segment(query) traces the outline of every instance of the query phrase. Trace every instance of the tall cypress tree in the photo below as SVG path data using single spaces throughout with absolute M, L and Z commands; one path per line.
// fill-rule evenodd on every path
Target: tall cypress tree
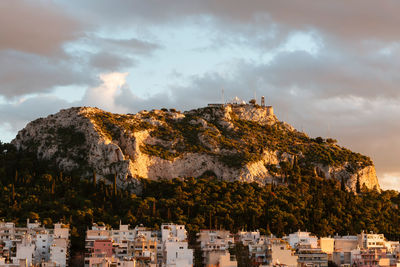
M 117 187 L 116 182 L 117 178 L 117 174 L 114 175 L 113 191 L 114 197 L 118 196 L 117 195 Z
M 96 189 L 97 180 L 96 182 L 96 173 L 97 172 L 93 171 L 93 185 Z
M 356 191 L 358 195 L 361 191 L 361 188 L 360 183 L 359 176 L 357 176 L 356 187 Z
M 346 190 L 345 181 L 344 183 L 344 179 L 342 176 L 341 181 L 341 190 L 345 192 Z

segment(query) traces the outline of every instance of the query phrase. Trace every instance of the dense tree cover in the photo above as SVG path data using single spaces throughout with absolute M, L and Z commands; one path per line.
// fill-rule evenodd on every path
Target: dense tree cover
M 157 228 L 164 222 L 172 222 L 185 224 L 191 235 L 192 240 L 196 231 L 206 228 L 224 228 L 234 232 L 240 229 L 259 229 L 266 234 L 272 233 L 281 236 L 300 229 L 310 231 L 321 236 L 340 234 L 356 234 L 364 230 L 383 233 L 389 238 L 398 240 L 400 236 L 399 211 L 400 197 L 396 191 L 369 191 L 361 186 L 359 195 L 348 191 L 336 180 L 318 178 L 306 173 L 300 173 L 294 168 L 286 168 L 286 179 L 278 185 L 261 186 L 255 183 L 226 182 L 218 180 L 211 173 L 208 177 L 154 181 L 146 180 L 142 181 L 143 193 L 138 195 L 116 188 L 113 177 L 110 181 L 104 181 L 93 175 L 93 179 L 82 179 L 74 173 L 63 174 L 42 161 L 37 161 L 33 155 L 18 153 L 12 145 L 0 143 L 0 219 L 24 225 L 27 218 L 38 219 L 49 226 L 58 221 L 70 224 L 72 231 L 72 250 L 83 250 L 85 230 L 94 222 L 102 222 L 116 228 L 120 221 L 134 225 L 141 224 Z

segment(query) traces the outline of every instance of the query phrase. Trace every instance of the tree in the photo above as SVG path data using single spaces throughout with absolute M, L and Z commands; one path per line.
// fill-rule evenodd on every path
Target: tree
M 357 175 L 356 188 L 356 192 L 358 195 L 361 191 L 361 187 L 359 177 L 359 175 Z
M 93 171 L 93 185 L 95 189 L 97 184 L 96 177 L 96 173 L 97 172 Z
M 117 174 L 114 175 L 113 188 L 113 196 L 116 197 L 117 195 L 117 182 L 116 184 L 117 178 Z
M 343 176 L 341 179 L 341 189 L 344 193 L 346 191 L 346 187 Z

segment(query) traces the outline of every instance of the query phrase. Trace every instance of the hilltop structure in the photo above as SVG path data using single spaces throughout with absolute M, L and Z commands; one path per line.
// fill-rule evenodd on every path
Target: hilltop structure
M 266 106 L 265 103 L 265 98 L 263 95 L 261 98 L 261 106 L 257 105 L 257 101 L 255 99 L 251 99 L 248 104 L 243 100 L 236 96 L 232 100 L 227 103 L 223 104 L 208 104 L 208 107 L 215 108 L 234 107 L 242 107 L 247 105 L 255 107 L 260 107 L 266 110 L 267 112 L 265 113 L 269 116 L 273 116 L 274 115 L 274 111 L 272 106 Z

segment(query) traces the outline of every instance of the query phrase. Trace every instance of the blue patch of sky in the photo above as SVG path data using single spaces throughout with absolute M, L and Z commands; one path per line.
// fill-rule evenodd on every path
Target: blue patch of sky
M 221 40 L 220 32 L 210 27 L 193 23 L 188 23 L 180 26 L 172 25 L 153 27 L 148 27 L 144 30 L 137 27 L 121 30 L 98 29 L 95 33 L 88 33 L 87 38 L 82 39 L 77 42 L 66 45 L 65 49 L 68 53 L 77 55 L 95 53 L 101 50 L 89 38 L 130 39 L 134 38 L 151 42 L 161 46 L 148 56 L 133 55 L 139 63 L 134 66 L 120 71 L 130 73 L 127 77 L 127 85 L 136 96 L 143 98 L 147 98 L 152 95 L 166 91 L 175 86 L 186 86 L 190 85 L 192 77 L 201 76 L 207 73 L 217 73 L 222 76 L 229 77 L 234 72 L 238 62 L 250 62 L 254 64 L 267 64 L 280 52 L 292 52 L 302 50 L 314 55 L 318 54 L 322 42 L 314 32 L 293 32 L 282 46 L 265 52 L 262 48 L 249 42 L 241 42 L 240 39 Z M 57 88 L 54 94 L 68 101 L 75 101 L 81 99 L 85 90 L 81 87 L 71 86 Z
M 323 44 L 322 40 L 316 33 L 312 32 L 293 32 L 288 38 L 284 45 L 278 50 L 282 51 L 291 52 L 300 51 L 304 51 L 310 54 L 310 55 L 317 56 Z
M 82 100 L 87 88 L 87 86 L 82 86 L 72 85 L 70 86 L 61 86 L 54 88 L 53 92 L 51 93 L 53 94 L 61 99 L 62 99 L 70 103 L 78 102 L 78 101 Z
M 15 138 L 16 134 L 15 132 L 9 124 L 0 124 L 0 141 L 4 143 L 6 142 L 10 142 L 11 140 Z

